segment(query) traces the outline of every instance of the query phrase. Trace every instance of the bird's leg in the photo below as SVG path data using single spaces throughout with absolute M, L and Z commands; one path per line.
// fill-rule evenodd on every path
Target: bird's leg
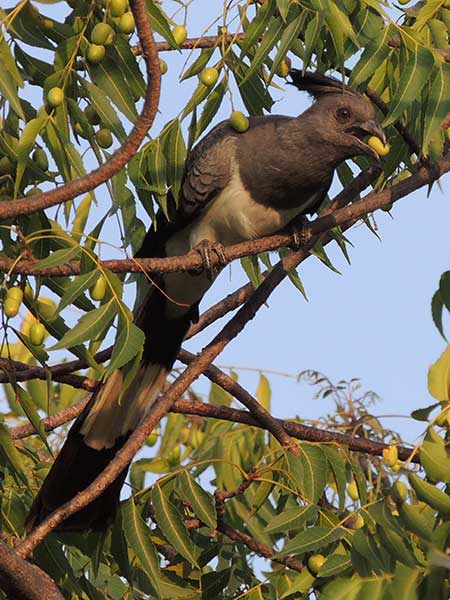
M 200 254 L 204 267 L 210 280 L 213 280 L 218 273 L 228 262 L 226 258 L 223 245 L 218 242 L 211 242 L 210 240 L 204 239 L 197 244 L 191 251 L 199 253 Z M 213 265 L 212 260 L 212 255 L 213 251 L 219 259 L 219 265 Z
M 308 228 L 309 223 L 309 219 L 304 215 L 298 215 L 294 220 L 290 222 L 286 228 L 286 232 L 292 236 L 292 240 L 290 246 L 291 250 L 298 251 L 301 247 L 305 247 L 311 238 L 311 233 Z

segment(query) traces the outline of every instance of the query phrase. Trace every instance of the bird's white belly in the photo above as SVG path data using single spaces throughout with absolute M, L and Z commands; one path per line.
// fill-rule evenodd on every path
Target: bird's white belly
M 205 239 L 213 242 L 219 242 L 225 245 L 229 245 L 253 239 L 272 234 L 284 227 L 301 211 L 302 206 L 288 209 L 275 209 L 257 202 L 253 200 L 249 193 L 244 187 L 238 172 L 236 171 L 228 185 L 211 203 L 207 208 L 191 226 L 189 234 L 190 249 Z

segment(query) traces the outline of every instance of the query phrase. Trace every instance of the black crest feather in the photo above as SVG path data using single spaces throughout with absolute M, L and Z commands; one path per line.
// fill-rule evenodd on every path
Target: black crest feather
M 316 99 L 324 94 L 335 93 L 347 93 L 358 94 L 358 93 L 344 84 L 343 82 L 331 77 L 326 76 L 317 72 L 307 72 L 303 73 L 300 69 L 291 69 L 289 73 L 292 79 L 289 83 L 302 91 L 306 91 Z

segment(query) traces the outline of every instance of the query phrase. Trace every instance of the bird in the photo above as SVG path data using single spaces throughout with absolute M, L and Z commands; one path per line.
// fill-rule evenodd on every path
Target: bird
M 365 96 L 336 79 L 319 73 L 291 69 L 289 82 L 299 90 L 309 92 L 314 102 L 298 116 L 270 115 L 250 117 L 248 130 L 237 132 L 227 120 L 218 124 L 193 147 L 186 160 L 178 202 L 169 193 L 169 220 L 161 210 L 156 215 L 156 227 L 150 227 L 136 258 L 184 255 L 196 248 L 201 253 L 206 267 L 199 272 L 177 272 L 158 275 L 135 317 L 135 322 L 145 334 L 141 363 L 136 375 L 121 397 L 124 375 L 121 369 L 114 371 L 93 394 L 84 410 L 73 424 L 61 449 L 31 507 L 25 523 L 25 530 L 31 530 L 56 509 L 88 486 L 111 461 L 160 394 L 190 325 L 198 320 L 200 301 L 221 269 L 210 269 L 213 251 L 224 262 L 223 247 L 273 234 L 287 227 L 296 218 L 314 214 L 322 203 L 330 187 L 335 169 L 346 160 L 362 155 L 379 161 L 378 155 L 363 139 L 374 135 L 386 144 L 385 133 L 377 120 L 375 108 Z M 107 489 L 87 506 L 66 519 L 57 529 L 65 531 L 104 530 L 113 521 L 128 466 Z

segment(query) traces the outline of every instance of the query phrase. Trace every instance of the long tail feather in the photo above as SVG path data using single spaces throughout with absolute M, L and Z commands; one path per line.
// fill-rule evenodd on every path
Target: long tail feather
M 149 296 L 136 321 L 146 334 L 142 363 L 136 376 L 121 398 L 122 374 L 120 370 L 115 371 L 94 394 L 83 412 L 74 423 L 65 442 L 31 508 L 25 524 L 27 531 L 36 526 L 48 515 L 88 486 L 106 467 L 126 441 L 131 433 L 156 399 L 175 360 L 177 352 L 197 310 L 197 303 L 168 318 L 168 300 L 155 289 Z M 59 530 L 104 529 L 112 520 L 119 501 L 121 488 L 127 474 L 128 466 L 111 485 L 95 500 L 85 508 L 70 517 L 60 525 Z

